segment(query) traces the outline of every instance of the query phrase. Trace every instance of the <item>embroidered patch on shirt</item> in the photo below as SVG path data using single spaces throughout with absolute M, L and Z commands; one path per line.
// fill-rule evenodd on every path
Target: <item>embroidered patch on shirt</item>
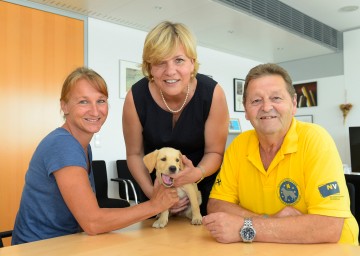
M 284 204 L 289 205 L 294 205 L 299 201 L 300 197 L 299 193 L 299 189 L 297 185 L 294 180 L 288 179 L 284 179 L 284 180 L 280 182 L 280 184 L 278 188 L 278 195 L 280 199 Z
M 215 182 L 215 186 L 216 185 L 220 186 L 221 184 L 221 179 L 219 178 L 217 178 Z
M 340 193 L 340 190 L 337 182 L 335 181 L 334 181 L 321 186 L 319 186 L 319 191 L 322 197 L 324 197 L 324 198 L 332 195 Z

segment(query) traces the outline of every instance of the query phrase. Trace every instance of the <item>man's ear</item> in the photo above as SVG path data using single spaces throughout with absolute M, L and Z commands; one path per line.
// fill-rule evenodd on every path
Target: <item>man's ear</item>
M 293 116 L 296 114 L 297 110 L 297 94 L 295 94 L 293 100 L 293 114 L 292 112 Z
M 156 150 L 148 154 L 143 157 L 143 161 L 146 167 L 149 171 L 151 174 L 155 167 L 157 158 L 159 151 L 160 150 Z

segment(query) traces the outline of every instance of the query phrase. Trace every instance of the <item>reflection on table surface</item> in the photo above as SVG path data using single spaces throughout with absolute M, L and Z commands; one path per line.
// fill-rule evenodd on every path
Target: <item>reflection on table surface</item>
M 145 255 L 169 255 L 173 256 L 180 255 L 190 256 L 207 255 L 254 255 L 258 256 L 267 255 L 305 256 L 322 255 L 351 256 L 360 255 L 360 247 L 356 246 L 339 244 L 322 244 L 304 245 L 288 244 L 260 243 L 256 242 L 249 244 L 242 243 L 224 244 L 219 243 L 214 240 L 203 226 L 195 226 L 190 224 L 190 220 L 183 218 L 171 217 L 167 226 L 163 229 L 158 229 L 152 228 L 153 219 L 138 223 L 123 229 L 108 233 L 95 236 L 89 236 L 83 233 L 65 236 L 31 243 L 20 245 L 7 247 L 0 249 L 0 255 L 22 256 L 35 255 L 44 255 L 48 256 L 57 255 L 92 255 L 96 256 L 101 255 L 134 255 L 138 256 Z

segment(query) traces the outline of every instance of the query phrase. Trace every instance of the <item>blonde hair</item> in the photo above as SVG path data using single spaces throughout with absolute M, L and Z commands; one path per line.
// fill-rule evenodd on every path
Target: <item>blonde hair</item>
M 79 80 L 84 79 L 90 83 L 95 89 L 104 95 L 108 98 L 108 91 L 107 86 L 105 81 L 99 74 L 92 70 L 88 68 L 84 67 L 79 67 L 70 73 L 64 82 L 62 88 L 60 101 L 67 103 L 69 99 L 69 95 L 72 89 L 76 84 Z
M 159 24 L 150 31 L 146 37 L 143 50 L 143 54 L 142 71 L 145 77 L 152 81 L 151 69 L 151 65 L 161 62 L 172 54 L 177 50 L 179 46 L 183 47 L 187 57 L 194 60 L 194 70 L 192 74 L 192 78 L 196 75 L 199 68 L 199 64 L 197 60 L 196 41 L 194 37 L 187 27 L 183 24 L 179 23 L 172 23 L 168 21 L 164 21 Z

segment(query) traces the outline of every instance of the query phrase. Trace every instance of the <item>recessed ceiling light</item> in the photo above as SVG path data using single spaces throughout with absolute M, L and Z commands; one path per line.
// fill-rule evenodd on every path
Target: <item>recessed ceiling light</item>
M 355 11 L 359 9 L 359 6 L 355 6 L 355 5 L 353 6 L 345 6 L 339 9 L 339 12 L 351 12 Z

